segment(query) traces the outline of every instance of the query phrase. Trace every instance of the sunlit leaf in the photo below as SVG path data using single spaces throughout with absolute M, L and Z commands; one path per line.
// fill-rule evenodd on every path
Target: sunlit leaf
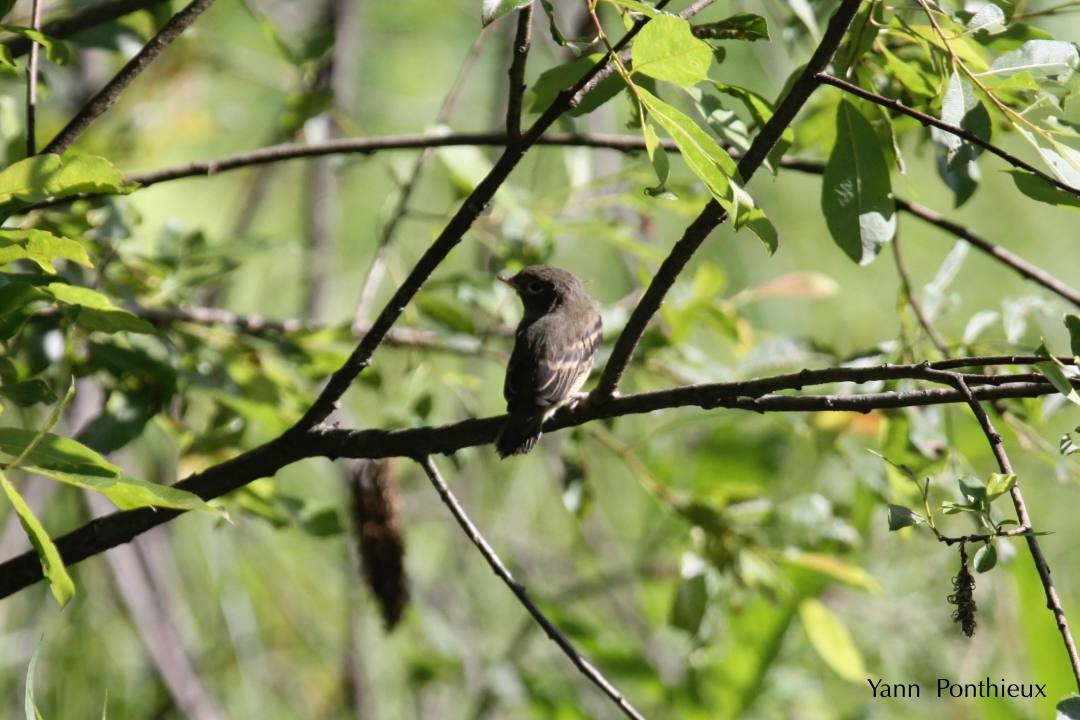
M 30 27 L 6 24 L 0 24 L 0 30 L 22 36 L 42 46 L 45 51 L 45 55 L 49 61 L 57 65 L 65 65 L 70 62 L 72 55 L 70 48 L 62 41 L 56 38 L 50 37 L 41 32 Z
M 53 264 L 57 259 L 66 259 L 87 267 L 93 267 L 83 245 L 74 240 L 41 230 L 33 229 L 0 229 L 0 266 L 20 259 L 34 262 L 46 273 L 55 274 L 56 270 Z
M 690 87 L 706 79 L 713 57 L 713 52 L 708 44 L 694 37 L 688 22 L 674 16 L 660 15 L 645 25 L 634 41 L 632 49 L 633 72 L 647 75 L 656 79 L 671 82 L 684 87 Z
M 976 551 L 972 563 L 975 570 L 980 573 L 987 572 L 997 565 L 998 555 L 995 545 L 991 544 L 985 544 Z
M 876 135 L 870 124 L 851 103 L 842 100 L 837 111 L 837 138 L 823 175 L 822 194 L 822 208 L 828 228 L 835 242 L 850 258 L 860 264 L 870 263 L 881 248 L 892 239 L 896 229 L 895 207 L 887 163 Z
M 498 18 L 531 4 L 533 0 L 482 0 L 481 7 L 481 16 L 482 24 L 486 26 Z
M 1025 70 L 1038 77 L 1054 77 L 1063 82 L 1080 65 L 1080 54 L 1073 43 L 1054 40 L 1030 40 L 1022 45 L 1016 50 L 1002 55 L 995 59 L 986 75 L 1002 74 L 1006 75 Z
M 813 647 L 828 667 L 845 679 L 857 683 L 865 683 L 867 674 L 864 661 L 848 630 L 841 620 L 821 602 L 814 598 L 806 598 L 800 602 L 798 610 L 802 624 Z
M 16 513 L 41 562 L 43 573 L 49 581 L 51 591 L 61 607 L 65 606 L 75 593 L 74 583 L 68 573 L 58 550 L 46 531 L 25 501 L 3 471 L 0 471 L 0 485 Z
M 76 322 L 89 328 L 106 332 L 115 332 L 124 331 L 140 333 L 154 333 L 154 328 L 150 323 L 116 306 L 105 296 L 95 290 L 89 288 L 61 283 L 51 283 L 43 288 L 59 302 L 78 308 L 79 312 L 75 316 Z
M 1016 483 L 1016 476 L 1013 474 L 1003 474 L 993 473 L 989 478 L 987 482 L 986 489 L 987 498 L 992 501 L 1010 490 Z
M 978 9 L 967 23 L 966 33 L 986 32 L 992 34 L 1003 32 L 1006 28 L 1006 20 L 1004 12 L 1001 8 L 992 2 L 988 2 Z

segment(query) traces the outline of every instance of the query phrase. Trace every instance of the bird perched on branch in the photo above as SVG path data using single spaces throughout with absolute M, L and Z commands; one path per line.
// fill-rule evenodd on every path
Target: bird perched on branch
M 495 444 L 500 457 L 528 453 L 540 438 L 542 422 L 562 405 L 573 399 L 588 377 L 602 338 L 601 317 L 597 303 L 590 297 L 579 279 L 567 271 L 540 265 L 527 267 L 511 277 L 500 275 L 499 279 L 514 289 L 524 305 L 524 314 L 515 334 L 515 343 L 506 373 L 504 391 L 509 417 Z

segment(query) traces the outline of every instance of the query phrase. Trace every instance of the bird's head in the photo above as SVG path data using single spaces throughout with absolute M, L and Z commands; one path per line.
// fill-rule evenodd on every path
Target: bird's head
M 521 299 L 525 309 L 525 317 L 535 317 L 547 313 L 569 298 L 586 294 L 583 285 L 574 275 L 562 269 L 540 265 L 525 267 L 513 276 L 499 275 L 498 279 L 513 288 Z

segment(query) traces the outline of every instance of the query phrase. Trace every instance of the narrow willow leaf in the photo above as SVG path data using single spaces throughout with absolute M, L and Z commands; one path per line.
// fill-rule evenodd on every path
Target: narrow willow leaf
M 24 713 L 27 720 L 43 720 L 41 715 L 36 705 L 33 688 L 37 662 L 40 653 L 41 643 L 40 640 L 38 645 L 35 649 L 28 666 L 25 680 L 24 697 Z
M 105 332 L 117 332 L 124 331 L 142 333 L 154 333 L 154 328 L 150 323 L 114 305 L 106 296 L 89 288 L 56 282 L 48 284 L 43 288 L 59 302 L 80 309 L 75 315 L 75 322 L 88 328 Z
M 1080 63 L 1080 54 L 1073 43 L 1054 40 L 1030 40 L 1021 45 L 1017 50 L 1003 54 L 994 60 L 989 70 L 980 75 L 1006 75 L 1026 70 L 1036 77 L 1052 77 L 1064 83 Z
M 766 19 L 759 15 L 751 13 L 738 13 L 720 21 L 702 24 L 694 26 L 693 31 L 696 36 L 704 39 L 753 41 L 770 39 Z
M 6 24 L 0 24 L 0 29 L 26 38 L 37 43 L 42 46 L 49 61 L 57 65 L 65 65 L 70 62 L 72 55 L 70 48 L 61 40 L 46 35 L 30 27 Z
M 1057 187 L 1048 182 L 1044 178 L 1029 172 L 1021 170 L 1011 170 L 1009 172 L 1017 189 L 1026 196 L 1037 201 L 1056 206 L 1075 209 L 1080 209 L 1080 196 Z
M 801 622 L 813 648 L 829 668 L 845 679 L 857 683 L 864 683 L 867 676 L 864 660 L 845 625 L 835 614 L 816 598 L 806 598 L 799 603 L 798 610 Z
M 654 125 L 650 122 L 644 122 L 642 128 L 647 152 L 657 177 L 657 186 L 652 189 L 652 195 L 661 192 L 668 178 L 669 172 L 669 162 L 666 152 L 661 144 Z
M 694 174 L 704 183 L 718 203 L 730 213 L 734 209 L 736 200 L 731 178 L 736 172 L 735 163 L 713 138 L 682 112 L 662 101 L 643 88 L 638 87 L 637 92 L 649 114 L 672 138 L 678 147 L 683 158 Z
M 713 57 L 713 51 L 708 44 L 694 37 L 689 23 L 685 20 L 669 15 L 660 15 L 645 25 L 634 41 L 632 49 L 632 68 L 634 73 L 641 73 L 657 79 L 674 83 L 683 87 L 690 87 L 706 79 Z
M 837 111 L 837 138 L 823 176 L 822 209 L 833 240 L 851 259 L 860 264 L 870 263 L 882 247 L 892 239 L 896 229 L 895 205 L 891 190 L 888 165 L 872 126 L 851 103 L 842 100 Z
M 65 606 L 73 596 L 75 592 L 74 584 L 65 567 L 59 552 L 46 531 L 4 472 L 0 470 L 0 485 L 8 499 L 12 504 L 21 524 L 37 553 L 42 566 L 43 573 L 49 581 L 51 591 L 61 607 Z
M 863 568 L 845 561 L 833 555 L 819 553 L 791 552 L 782 556 L 786 562 L 821 573 L 852 587 L 877 594 L 882 592 L 882 586 Z
M 549 22 L 549 31 L 553 40 L 559 45 L 564 47 L 569 44 L 566 38 L 559 29 L 556 19 L 555 9 L 551 0 L 541 0 L 541 4 Z
M 1049 353 L 1044 344 L 1041 344 L 1034 354 L 1047 358 L 1047 362 L 1037 363 L 1035 368 L 1046 377 L 1051 384 L 1069 400 L 1075 404 L 1080 405 L 1080 394 L 1072 385 L 1069 378 L 1065 374 L 1062 366 L 1058 360 Z
M 937 85 L 940 81 L 935 74 L 927 70 L 920 63 L 910 60 L 903 60 L 883 46 L 881 50 L 886 61 L 886 67 L 903 86 L 912 93 L 924 97 L 935 97 L 938 93 Z
M 973 86 L 955 71 L 950 77 L 942 101 L 941 120 L 967 130 L 985 141 L 990 142 L 992 125 L 989 113 L 976 95 Z M 932 128 L 931 135 L 935 142 L 946 150 L 949 164 L 966 162 L 975 158 L 982 152 L 982 148 L 967 142 L 948 132 Z
M 482 0 L 481 9 L 481 15 L 482 25 L 486 26 L 495 20 L 515 10 L 522 8 L 531 4 L 534 0 Z
M 888 530 L 895 531 L 907 527 L 919 525 L 925 521 L 922 517 L 910 509 L 904 506 L 893 504 L 888 504 Z
M 1070 348 L 1071 352 L 1075 357 L 1080 358 L 1080 314 L 1071 314 L 1065 316 L 1064 321 L 1070 337 Z

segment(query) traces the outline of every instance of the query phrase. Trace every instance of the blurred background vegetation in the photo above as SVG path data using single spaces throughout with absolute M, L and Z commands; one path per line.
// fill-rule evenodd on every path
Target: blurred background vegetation
M 551 435 L 528 457 L 499 462 L 488 446 L 438 460 L 473 518 L 560 628 L 651 718 L 1047 718 L 1073 681 L 1034 569 L 1021 544 L 1002 542 L 1002 564 L 977 578 L 978 632 L 968 640 L 950 618 L 957 555 L 919 532 L 887 533 L 884 502 L 912 502 L 912 487 L 866 449 L 918 466 L 939 499 L 952 499 L 957 475 L 988 476 L 994 461 L 966 407 L 868 414 L 751 414 L 689 408 L 595 424 Z M 80 592 L 61 612 L 42 583 L 0 603 L 0 695 L 4 717 L 20 716 L 26 668 L 39 645 L 35 697 L 44 718 L 122 718 L 519 718 L 607 718 L 618 712 L 574 671 L 473 551 L 413 462 L 390 463 L 400 485 L 411 608 L 389 634 L 357 568 L 342 470 L 324 459 L 300 462 L 224 501 L 232 522 L 194 512 L 142 537 L 136 549 L 99 556 L 72 568 Z M 417 150 L 296 161 L 165 183 L 72 210 L 95 243 L 95 263 L 112 254 L 103 283 L 120 297 L 155 307 L 211 306 L 326 326 L 286 335 L 180 323 L 149 337 L 111 340 L 168 365 L 180 393 L 110 458 L 134 476 L 166 484 L 279 434 L 304 410 L 319 380 L 344 359 L 361 287 Z M 362 1 L 219 0 L 79 142 L 77 150 L 106 157 L 125 172 L 158 169 L 284 141 L 428 131 L 474 44 L 476 54 L 446 125 L 458 132 L 502 127 L 513 21 L 507 17 L 481 32 L 478 0 Z M 496 331 L 517 321 L 518 303 L 492 276 L 504 268 L 538 260 L 574 270 L 602 304 L 610 342 L 642 285 L 707 197 L 681 163 L 673 161 L 672 199 L 642 193 L 654 180 L 645 154 L 543 147 L 533 149 L 496 200 L 408 310 L 400 325 L 429 330 L 458 352 L 386 346 L 346 399 L 344 414 L 362 428 L 436 424 L 502 412 L 501 379 L 511 340 Z M 859 268 L 832 243 L 820 211 L 820 177 L 762 171 L 749 187 L 781 233 L 780 249 L 770 258 L 750 235 L 721 226 L 698 253 L 647 335 L 622 391 L 755 376 L 852 359 L 896 357 L 902 333 L 914 340 L 914 358 L 933 354 L 902 302 L 891 254 Z M 915 289 L 933 309 L 940 332 L 957 343 L 978 311 L 1000 314 L 972 347 L 985 351 L 1067 345 L 1059 318 L 1068 306 L 936 229 L 905 217 L 900 225 Z M 1080 286 L 1075 215 L 1021 197 L 997 161 L 984 160 L 980 190 L 960 209 L 935 172 L 933 145 L 913 136 L 903 140 L 906 174 L 893 176 L 896 193 L 939 210 Z M 1012 403 L 1050 450 L 1005 427 L 1004 434 L 1038 529 L 1067 611 L 1080 618 L 1075 509 L 1080 501 L 1077 464 L 1056 454 L 1058 439 L 1080 421 L 1076 408 L 1050 398 Z M 749 10 L 767 16 L 772 40 L 730 44 L 712 75 L 773 98 L 810 53 L 833 2 L 720 2 L 700 15 L 706 21 Z M 180 3 L 165 2 L 72 39 L 72 63 L 45 66 L 40 136 L 48 139 Z M 392 240 L 374 308 L 381 306 L 498 150 L 453 147 L 431 154 Z M 51 533 L 58 534 L 103 511 L 73 490 L 28 476 L 21 486 Z M 974 681 L 1045 682 L 1048 700 L 940 700 L 932 696 L 936 677 Z M 0 124 L 9 162 L 22 157 L 22 73 L 1 77 Z M 561 130 L 625 132 L 630 106 L 619 97 L 591 115 L 561 122 Z M 553 42 L 538 11 L 526 80 L 572 56 Z M 873 700 L 866 677 L 924 684 L 920 700 Z M 0 517 L 4 558 L 30 547 L 6 506 Z M 1061 39 L 1078 37 L 1080 13 L 1032 19 Z M 832 139 L 806 132 L 791 152 L 826 159 Z M 34 427 L 49 408 L 8 409 L 3 423 Z M 340 48 L 327 95 L 318 77 L 335 34 Z M 555 2 L 564 33 L 580 22 L 579 2 Z M 330 245 L 313 251 L 311 213 L 324 219 Z M 831 113 L 840 93 L 824 88 L 812 112 Z M 30 3 L 19 0 L 7 21 L 24 25 Z M 82 3 L 46 2 L 47 19 Z M 912 448 L 944 448 L 933 461 Z M 949 256 L 956 276 L 938 272 Z M 951 518 L 957 535 L 971 526 Z

